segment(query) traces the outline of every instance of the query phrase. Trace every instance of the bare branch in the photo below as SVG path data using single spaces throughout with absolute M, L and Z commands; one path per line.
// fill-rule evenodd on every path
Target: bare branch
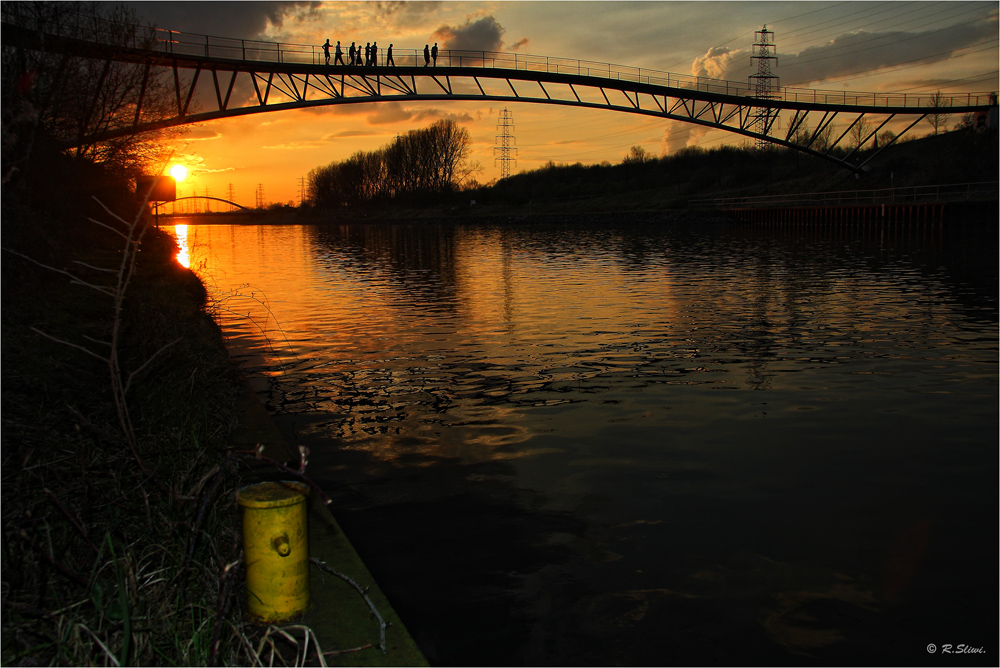
M 69 277 L 72 282 L 90 288 L 113 297 L 114 295 L 110 288 L 105 287 L 92 284 L 81 279 L 73 273 L 48 265 L 26 255 L 8 248 L 3 248 L 3 250 L 22 258 L 36 265 L 62 275 Z
M 76 349 L 106 363 L 108 362 L 107 358 L 101 356 L 81 346 L 50 335 L 34 327 L 31 327 L 32 330 L 46 338 L 56 342 Z
M 310 562 L 327 572 L 345 581 L 361 595 L 379 624 L 380 636 L 378 646 L 382 653 L 386 653 L 386 643 L 385 634 L 387 625 L 379 612 L 367 593 L 367 591 L 351 578 L 344 574 L 337 571 L 315 557 L 310 557 Z
M 126 239 L 128 238 L 126 234 L 110 226 L 100 222 L 92 218 L 88 218 L 89 221 L 100 226 L 105 228 Z
M 134 377 L 144 370 L 148 366 L 152 363 L 154 359 L 168 348 L 182 340 L 182 336 L 162 346 L 162 347 L 154 353 L 138 368 L 129 374 L 122 391 L 124 395 L 127 393 Z
M 96 339 L 87 335 L 80 335 L 84 338 L 92 342 L 106 346 L 110 346 L 112 344 L 108 341 L 100 340 L 101 339 Z
M 263 444 L 258 444 L 253 452 L 243 451 L 239 451 L 238 454 L 249 456 L 253 456 L 259 460 L 270 464 L 285 473 L 296 476 L 313 489 L 319 494 L 325 505 L 329 505 L 333 502 L 318 485 L 304 474 L 304 467 L 300 466 L 300 469 L 294 469 L 269 457 L 263 455 L 264 448 Z
M 79 278 L 80 277 L 73 276 L 70 283 L 90 288 L 113 297 L 114 293 L 108 288 L 90 283 Z
M 116 273 L 115 270 L 104 268 L 94 266 L 84 262 L 78 260 L 74 260 L 74 263 L 78 264 L 92 270 L 101 272 L 110 273 Z
M 92 199 L 98 203 L 110 216 L 127 227 L 132 225 L 113 212 L 98 198 L 96 196 L 92 196 Z

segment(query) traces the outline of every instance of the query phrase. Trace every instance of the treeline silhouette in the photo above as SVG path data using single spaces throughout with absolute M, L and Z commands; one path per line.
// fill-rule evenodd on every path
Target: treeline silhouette
M 608 200 L 607 204 L 629 208 L 640 205 L 653 207 L 686 208 L 690 199 L 704 197 L 709 193 L 738 192 L 748 188 L 760 188 L 765 184 L 789 181 L 807 175 L 846 180 L 852 176 L 841 168 L 818 159 L 789 151 L 760 151 L 748 146 L 722 146 L 709 149 L 689 147 L 670 155 L 656 156 L 635 146 L 619 163 L 581 164 L 557 164 L 552 161 L 537 169 L 519 173 L 468 193 L 480 205 L 502 204 L 515 207 L 551 202 L 555 205 L 561 200 Z
M 977 132 L 963 122 L 950 132 L 898 141 L 871 162 L 871 171 L 859 177 L 837 164 L 787 148 L 758 149 L 748 144 L 710 148 L 688 147 L 670 155 L 656 156 L 634 146 L 619 164 L 558 164 L 550 162 L 540 168 L 515 174 L 498 182 L 462 193 L 481 207 L 485 205 L 532 206 L 546 205 L 566 208 L 570 202 L 619 208 L 686 208 L 692 199 L 720 196 L 778 194 L 989 181 L 998 179 L 997 131 Z M 861 151 L 859 161 L 868 157 L 873 148 Z M 833 149 L 835 155 L 847 154 L 847 149 Z
M 859 176 L 834 163 L 787 148 L 757 148 L 747 142 L 739 146 L 689 147 L 668 155 L 657 156 L 634 145 L 619 163 L 591 164 L 548 164 L 482 185 L 469 178 L 478 166 L 465 163 L 470 146 L 467 132 L 444 120 L 426 129 L 412 131 L 373 153 L 359 152 L 347 160 L 316 169 L 309 174 L 309 199 L 318 212 L 348 208 L 363 210 L 372 205 L 384 212 L 442 211 L 490 214 L 499 211 L 567 212 L 686 209 L 693 200 L 722 196 L 800 193 L 990 181 L 998 178 L 995 129 L 979 133 L 964 119 L 948 133 L 898 140 L 871 162 L 871 172 Z M 815 145 L 829 148 L 831 155 L 844 157 L 852 150 L 851 144 L 830 149 L 826 137 L 820 136 Z M 877 150 L 871 140 L 855 157 L 860 163 Z M 882 132 L 879 143 L 884 147 L 892 137 Z
M 307 179 L 307 191 L 310 202 L 317 208 L 330 209 L 379 201 L 395 201 L 418 202 L 455 191 L 473 170 L 466 162 L 470 145 L 470 133 L 451 120 L 441 120 L 424 129 L 412 130 L 395 138 L 390 144 L 372 152 L 361 151 L 344 160 L 310 170 Z

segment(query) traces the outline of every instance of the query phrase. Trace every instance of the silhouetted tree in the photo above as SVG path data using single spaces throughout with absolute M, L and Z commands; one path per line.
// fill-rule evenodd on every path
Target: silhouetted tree
M 4 45 L 2 64 L 3 107 L 11 105 L 33 121 L 16 129 L 32 135 L 18 156 L 4 156 L 6 162 L 26 159 L 36 136 L 43 135 L 60 145 L 75 145 L 75 154 L 131 177 L 142 173 L 148 164 L 163 157 L 163 136 L 180 132 L 171 130 L 125 136 L 103 142 L 91 138 L 98 133 L 130 128 L 139 114 L 140 121 L 152 121 L 171 116 L 173 102 L 166 79 L 138 63 L 125 63 L 74 54 L 55 53 L 39 49 L 21 49 Z M 5 2 L 2 6 L 3 22 L 45 33 L 96 41 L 118 47 L 146 48 L 153 43 L 153 29 L 140 27 L 134 10 L 116 3 Z M 5 112 L 5 133 L 9 129 Z
M 975 127 L 975 113 L 971 112 L 962 115 L 959 123 L 954 126 L 954 130 L 959 131 L 965 130 L 966 131 L 972 131 Z
M 642 146 L 635 145 L 631 147 L 628 154 L 622 159 L 622 164 L 641 164 L 653 160 L 653 156 Z
M 884 130 L 878 134 L 879 145 L 884 147 L 892 143 L 896 139 L 897 135 L 889 130 Z
M 469 133 L 450 120 L 441 120 L 424 129 L 413 130 L 395 138 L 389 145 L 372 152 L 358 152 L 346 160 L 312 170 L 308 176 L 309 199 L 320 206 L 328 208 L 426 194 L 443 194 L 457 190 L 474 173 L 482 169 L 477 163 L 467 163 L 470 141 Z
M 926 119 L 929 124 L 933 127 L 933 134 L 937 135 L 941 129 L 946 129 L 947 125 L 947 120 L 951 114 L 942 110 L 950 107 L 950 101 L 942 95 L 941 91 L 937 91 L 931 98 L 930 105 L 935 111 L 929 113 Z
M 852 148 L 860 149 L 867 140 L 872 129 L 872 125 L 862 115 L 858 120 L 851 128 L 849 135 Z
M 832 124 L 826 126 L 813 138 L 814 131 L 810 129 L 808 125 L 803 122 L 793 135 L 792 141 L 797 144 L 803 146 L 808 144 L 811 149 L 821 152 L 825 151 L 830 148 L 834 128 Z

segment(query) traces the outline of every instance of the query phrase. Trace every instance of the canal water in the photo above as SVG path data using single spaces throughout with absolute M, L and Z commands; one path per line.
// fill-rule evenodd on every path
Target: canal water
M 961 657 L 962 663 L 997 663 L 998 396 L 997 239 L 976 227 L 770 227 L 723 224 L 643 225 L 451 225 L 177 226 L 184 259 L 207 283 L 231 345 L 289 442 L 310 447 L 309 473 L 333 498 L 332 510 L 431 662 L 445 665 L 940 664 L 945 646 L 983 651 Z

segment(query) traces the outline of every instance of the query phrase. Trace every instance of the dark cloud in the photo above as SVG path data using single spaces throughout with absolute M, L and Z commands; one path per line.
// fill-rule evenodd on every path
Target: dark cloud
M 861 31 L 845 34 L 822 46 L 808 48 L 795 55 L 781 57 L 779 71 L 783 85 L 801 85 L 878 68 L 886 68 L 921 61 L 927 64 L 948 60 L 958 51 L 977 44 L 987 39 L 996 39 L 996 21 L 987 21 L 972 26 L 960 25 L 938 30 L 919 33 L 897 31 L 872 33 Z
M 434 122 L 438 120 L 452 120 L 458 123 L 468 123 L 474 120 L 469 114 L 464 112 L 460 113 L 454 113 L 448 112 L 438 109 L 429 109 L 414 114 L 412 120 L 417 121 L 425 121 Z
M 771 68 L 771 73 L 778 76 L 782 86 L 807 86 L 834 79 L 848 79 L 853 74 L 914 64 L 928 65 L 950 59 L 959 51 L 996 39 L 996 22 L 994 18 L 972 24 L 959 25 L 933 31 L 917 32 L 892 31 L 878 32 L 856 31 L 842 34 L 822 45 L 807 48 L 798 53 L 781 53 L 779 48 L 777 63 Z M 691 75 L 743 82 L 755 71 L 756 65 L 751 59 L 752 54 L 748 49 L 732 50 L 726 47 L 713 47 L 693 61 Z
M 332 141 L 343 138 L 352 137 L 372 136 L 373 132 L 366 130 L 347 130 L 329 134 L 322 137 L 322 141 Z
M 207 129 L 198 127 L 198 128 L 189 129 L 184 135 L 184 139 L 189 140 L 208 140 L 220 138 L 222 135 L 217 131 L 213 129 Z
M 447 119 L 453 120 L 459 123 L 471 122 L 473 119 L 466 113 L 452 113 L 437 109 L 409 109 L 397 102 L 374 103 L 374 111 L 366 116 L 366 121 L 371 125 L 378 125 L 408 122 L 414 127 L 431 123 L 438 120 Z
M 294 18 L 301 19 L 313 13 L 321 6 L 321 2 L 292 1 L 230 2 L 210 1 L 200 2 L 131 2 L 127 4 L 134 9 L 143 22 L 154 23 L 157 27 L 185 32 L 226 37 L 251 39 L 261 36 L 269 25 L 280 28 L 287 19 Z
M 378 125 L 395 123 L 410 120 L 413 116 L 413 112 L 404 108 L 401 103 L 395 102 L 375 103 L 373 112 L 366 117 L 367 122 L 372 125 Z
M 385 16 L 398 17 L 408 21 L 416 21 L 424 16 L 440 10 L 441 4 L 437 2 L 426 2 L 411 0 L 405 0 L 383 1 L 379 0 L 367 4 L 377 14 Z
M 493 51 L 501 51 L 503 47 L 502 35 L 506 30 L 491 16 L 485 16 L 475 21 L 467 20 L 462 26 L 442 26 L 432 34 L 431 40 L 439 42 L 441 48 L 448 50 Z
M 450 119 L 460 123 L 472 122 L 474 119 L 466 112 L 451 113 L 437 108 L 414 108 L 406 107 L 400 101 L 390 101 L 386 102 L 370 102 L 334 105 L 315 107 L 304 109 L 309 114 L 332 114 L 341 118 L 363 116 L 366 123 L 373 126 L 401 123 L 407 123 L 414 128 L 442 119 Z M 325 138 L 368 135 L 372 133 L 362 130 L 352 129 L 325 136 Z

